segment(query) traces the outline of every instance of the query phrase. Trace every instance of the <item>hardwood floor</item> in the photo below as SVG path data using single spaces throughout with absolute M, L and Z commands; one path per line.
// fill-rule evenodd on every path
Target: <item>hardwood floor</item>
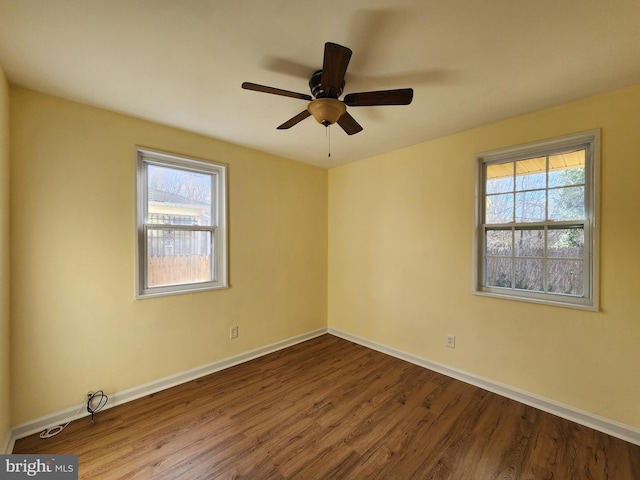
M 86 418 L 75 421 L 56 437 L 44 440 L 35 435 L 17 441 L 13 453 L 78 453 L 80 479 L 378 479 L 469 479 L 640 480 L 640 447 L 328 334 L 293 347 L 114 408 L 97 413 L 95 426 Z

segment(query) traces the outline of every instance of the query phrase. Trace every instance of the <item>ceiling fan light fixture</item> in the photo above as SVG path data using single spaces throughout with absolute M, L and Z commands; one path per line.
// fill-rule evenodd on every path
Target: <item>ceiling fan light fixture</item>
M 346 106 L 342 101 L 332 98 L 319 98 L 309 103 L 307 109 L 316 120 L 319 123 L 327 127 L 337 122 L 346 111 Z
M 333 124 L 337 123 L 347 135 L 352 135 L 362 131 L 362 127 L 347 111 L 347 107 L 375 106 L 388 105 L 407 105 L 411 103 L 413 96 L 413 90 L 409 88 L 350 93 L 342 101 L 338 100 L 344 89 L 346 72 L 352 53 L 351 49 L 335 43 L 326 41 L 325 45 L 322 69 L 314 71 L 309 81 L 309 85 L 312 96 L 305 94 L 247 82 L 242 83 L 242 88 L 249 90 L 304 100 L 309 102 L 307 108 L 277 127 L 278 130 L 288 129 L 296 125 L 310 116 L 314 117 L 317 122 L 327 127 Z

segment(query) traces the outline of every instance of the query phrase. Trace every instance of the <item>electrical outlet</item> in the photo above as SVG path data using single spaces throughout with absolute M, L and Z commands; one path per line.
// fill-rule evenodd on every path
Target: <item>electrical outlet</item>
M 238 326 L 232 326 L 230 329 L 230 339 L 234 339 L 238 337 Z
M 455 336 L 453 335 L 447 335 L 446 340 L 446 346 L 451 348 L 455 348 Z

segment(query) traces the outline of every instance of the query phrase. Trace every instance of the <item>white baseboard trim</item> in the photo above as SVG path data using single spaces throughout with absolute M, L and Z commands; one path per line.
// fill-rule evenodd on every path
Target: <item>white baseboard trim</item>
M 549 413 L 640 446 L 640 430 L 630 426 L 602 417 L 598 416 L 552 400 L 460 370 L 407 353 L 395 349 L 337 329 L 329 328 L 328 333 L 333 335 L 434 371 L 530 406 Z
M 113 393 L 106 392 L 110 398 L 104 409 L 111 408 L 143 397 L 237 365 L 266 355 L 320 336 L 327 333 L 327 329 L 323 328 L 268 345 L 234 356 L 183 372 L 165 377 L 124 391 Z M 16 440 L 40 432 L 49 427 L 63 424 L 87 416 L 86 404 L 81 404 L 23 423 L 12 428 L 11 433 L 4 451 L 9 455 L 12 451 Z
M 6 453 L 6 454 L 10 453 L 13 449 L 14 443 L 15 443 L 15 439 L 13 438 L 11 430 L 6 431 L 6 441 L 4 447 L 0 452 L 1 453 Z

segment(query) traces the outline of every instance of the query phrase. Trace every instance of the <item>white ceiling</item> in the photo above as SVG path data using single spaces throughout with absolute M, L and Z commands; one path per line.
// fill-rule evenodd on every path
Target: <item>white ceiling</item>
M 11 83 L 57 96 L 177 127 L 315 165 L 329 167 L 358 160 L 491 122 L 640 82 L 640 0 L 629 0 L 251 0 L 0 0 L 0 61 Z M 353 49 L 344 93 L 414 87 L 414 100 L 410 106 L 350 107 L 349 111 L 365 130 L 349 137 L 337 126 L 330 127 L 331 157 L 327 158 L 328 140 L 326 129 L 310 117 L 287 131 L 275 128 L 307 107 L 305 101 L 244 90 L 239 86 L 246 81 L 309 94 L 308 79 L 322 64 L 324 44 L 328 40 Z

